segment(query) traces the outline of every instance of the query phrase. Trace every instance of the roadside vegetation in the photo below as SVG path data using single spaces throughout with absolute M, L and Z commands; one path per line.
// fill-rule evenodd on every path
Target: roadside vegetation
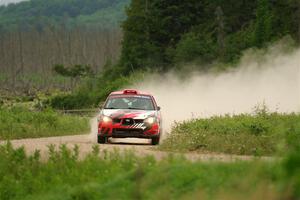
M 74 199 L 195 199 L 296 199 L 300 197 L 300 172 L 298 166 L 300 159 L 300 153 L 299 144 L 289 151 L 282 160 L 266 162 L 260 161 L 249 161 L 229 163 L 207 162 L 193 162 L 172 156 L 159 162 L 152 157 L 137 157 L 131 152 L 125 153 L 100 151 L 95 145 L 92 153 L 82 160 L 78 160 L 79 149 L 76 145 L 72 151 L 61 145 L 58 150 L 53 146 L 49 146 L 49 160 L 40 161 L 40 155 L 37 150 L 32 156 L 27 156 L 23 148 L 15 149 L 9 143 L 0 147 L 0 199 Z
M 89 125 L 89 119 L 85 117 L 76 116 L 70 115 L 63 115 L 56 112 L 50 109 L 42 111 L 34 111 L 24 107 L 14 106 L 15 107 L 8 108 L 0 107 L 0 140 L 2 140 L 28 138 L 46 137 L 68 135 L 72 135 L 88 133 L 90 128 Z
M 245 155 L 270 156 L 287 151 L 290 147 L 288 144 L 289 139 L 295 135 L 300 136 L 300 114 L 291 114 L 271 113 L 265 108 L 259 108 L 252 114 L 229 115 L 223 116 L 216 116 L 206 119 L 196 119 L 175 123 L 170 133 L 163 143 L 160 148 L 165 150 L 176 151 L 188 151 L 211 152 Z
M 87 108 L 91 107 L 94 108 L 99 106 L 99 103 L 105 101 L 106 97 L 113 91 L 123 88 L 139 81 L 142 81 L 149 72 L 140 70 L 134 71 L 126 71 L 120 67 L 112 68 L 112 66 L 108 66 L 109 68 L 100 75 L 92 79 L 87 79 L 84 84 L 82 84 L 75 90 L 71 93 L 58 95 L 52 97 L 45 103 L 56 109 L 70 109 Z

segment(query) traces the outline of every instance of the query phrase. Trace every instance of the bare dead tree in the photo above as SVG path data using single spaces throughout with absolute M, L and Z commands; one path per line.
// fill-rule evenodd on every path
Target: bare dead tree
M 81 65 L 90 65 L 94 71 L 100 72 L 107 61 L 116 62 L 120 54 L 122 33 L 120 29 L 109 30 L 101 28 L 77 27 L 70 30 L 63 26 L 55 27 L 50 25 L 42 30 L 33 29 L 25 31 L 21 29 L 13 32 L 0 32 L 0 72 L 6 73 L 10 78 L 5 84 L 14 91 L 21 87 L 26 86 L 26 88 L 35 86 L 40 89 L 42 88 L 61 87 L 59 84 L 54 82 L 52 77 L 53 73 L 52 69 L 55 64 L 62 64 L 66 66 Z M 64 88 L 70 88 L 70 82 L 66 81 Z M 35 77 L 35 82 L 27 78 Z M 41 83 L 36 83 L 39 78 Z M 26 84 L 20 81 L 25 80 Z

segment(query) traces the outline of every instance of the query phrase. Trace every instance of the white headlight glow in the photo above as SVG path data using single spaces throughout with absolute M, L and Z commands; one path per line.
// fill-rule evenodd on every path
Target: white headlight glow
M 156 118 L 154 117 L 150 117 L 144 120 L 144 122 L 148 124 L 152 124 L 156 122 Z
M 112 119 L 111 118 L 107 116 L 103 116 L 102 118 L 102 122 L 103 122 L 107 123 L 112 121 Z

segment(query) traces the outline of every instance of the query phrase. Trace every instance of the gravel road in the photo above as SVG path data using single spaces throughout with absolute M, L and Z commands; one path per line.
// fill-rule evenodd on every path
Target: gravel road
M 41 151 L 42 158 L 47 158 L 48 146 L 52 144 L 58 148 L 60 145 L 65 144 L 70 148 L 72 148 L 76 145 L 78 145 L 80 150 L 80 158 L 84 158 L 87 154 L 91 152 L 94 145 L 99 145 L 100 150 L 113 151 L 117 149 L 121 152 L 129 150 L 137 154 L 135 155 L 142 156 L 151 155 L 160 160 L 165 158 L 170 155 L 170 152 L 159 151 L 157 147 L 150 145 L 151 140 L 143 139 L 111 139 L 109 144 L 97 144 L 96 139 L 96 133 L 97 123 L 96 118 L 91 120 L 91 125 L 92 129 L 90 134 L 70 136 L 43 138 L 30 139 L 12 140 L 11 143 L 15 148 L 24 146 L 25 149 L 28 154 L 32 154 L 37 149 Z M 200 160 L 203 161 L 212 161 L 231 162 L 241 160 L 248 160 L 257 159 L 256 157 L 219 154 L 187 153 L 172 153 L 172 154 L 181 155 L 192 161 Z M 269 160 L 270 158 L 263 158 L 258 159 L 264 159 Z M 6 143 L 2 141 L 1 144 Z

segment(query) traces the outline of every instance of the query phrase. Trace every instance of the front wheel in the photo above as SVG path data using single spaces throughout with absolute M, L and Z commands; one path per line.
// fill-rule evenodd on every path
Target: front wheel
M 103 136 L 99 136 L 98 134 L 98 143 L 101 144 L 105 144 L 107 142 L 107 138 Z
M 160 140 L 160 137 L 153 137 L 151 140 L 151 144 L 154 145 L 158 145 Z

